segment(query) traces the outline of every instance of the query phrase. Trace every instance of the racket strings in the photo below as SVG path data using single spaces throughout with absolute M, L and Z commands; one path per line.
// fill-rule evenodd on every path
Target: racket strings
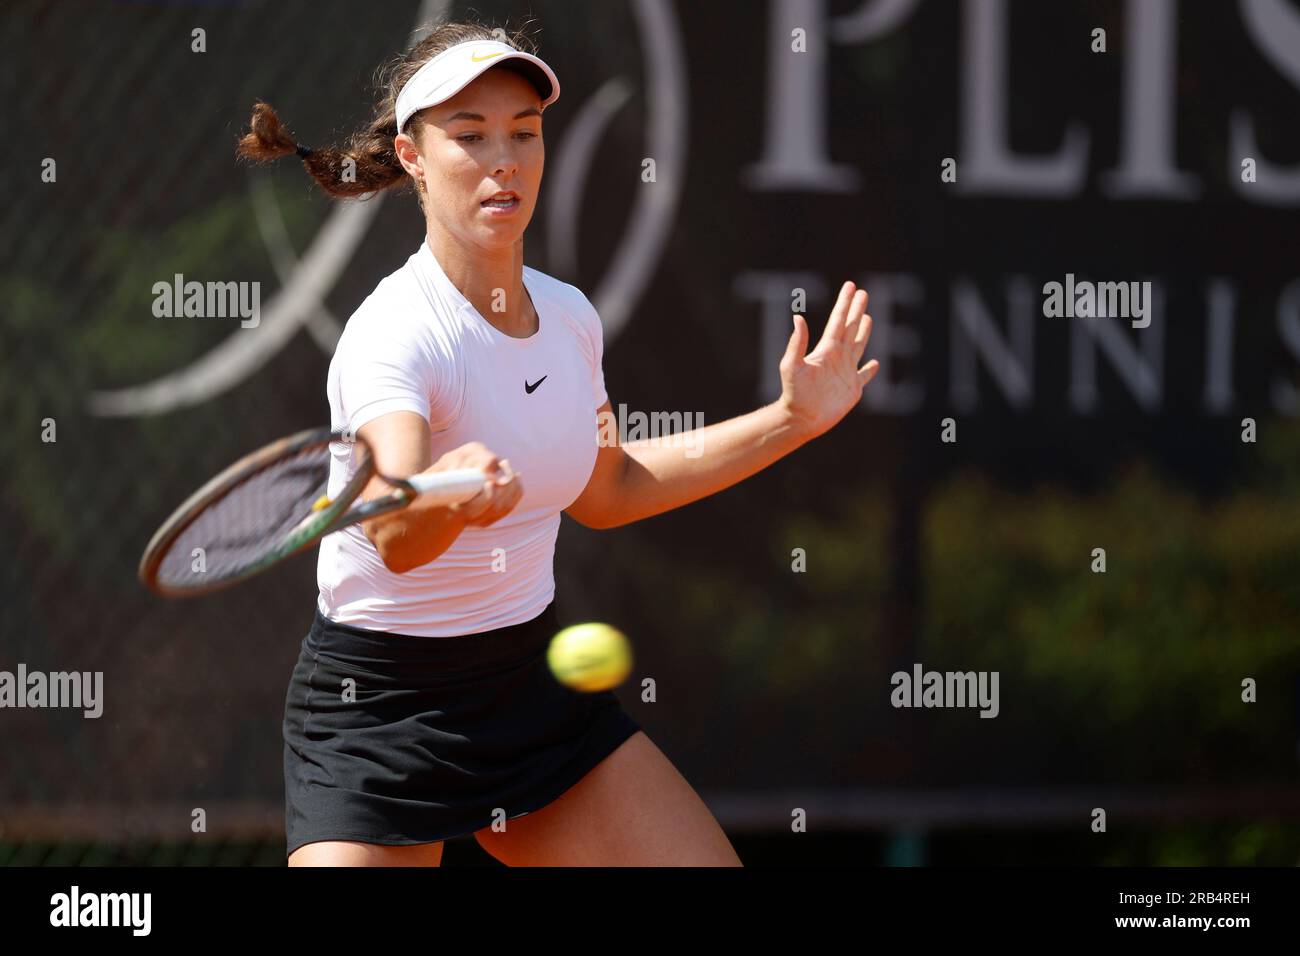
M 175 538 L 160 562 L 157 573 L 158 583 L 171 588 L 205 588 L 220 580 L 240 575 L 279 555 L 304 520 L 313 514 L 312 506 L 327 490 L 331 457 L 328 444 L 311 445 L 248 476 L 201 510 L 194 520 Z

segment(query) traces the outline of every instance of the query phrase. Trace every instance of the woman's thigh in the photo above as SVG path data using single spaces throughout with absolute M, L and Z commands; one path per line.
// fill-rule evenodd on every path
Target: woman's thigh
M 638 731 L 557 799 L 541 809 L 506 822 L 506 830 L 496 833 L 489 827 L 475 833 L 476 839 L 492 856 L 511 866 L 741 866 L 740 861 L 720 826 L 695 791 L 644 732 Z
M 443 842 L 411 845 L 391 846 L 349 841 L 319 841 L 301 846 L 288 857 L 288 866 L 379 866 L 396 867 L 419 866 L 440 866 Z

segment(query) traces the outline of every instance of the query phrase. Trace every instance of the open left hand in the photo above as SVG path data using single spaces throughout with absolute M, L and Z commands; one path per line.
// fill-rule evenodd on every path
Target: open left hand
M 795 421 L 814 437 L 828 430 L 843 418 L 860 399 L 863 388 L 879 371 L 879 362 L 873 359 L 860 369 L 858 364 L 870 337 L 872 321 L 865 311 L 869 295 L 849 281 L 844 283 L 821 338 L 814 350 L 805 356 L 809 333 L 807 324 L 802 316 L 793 315 L 795 327 L 780 365 L 782 388 L 780 402 Z

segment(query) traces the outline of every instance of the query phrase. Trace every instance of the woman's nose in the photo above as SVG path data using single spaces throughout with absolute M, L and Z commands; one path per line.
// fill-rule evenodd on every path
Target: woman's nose
M 513 143 L 507 142 L 498 148 L 494 166 L 495 172 L 499 174 L 508 171 L 515 171 L 519 165 L 517 146 Z

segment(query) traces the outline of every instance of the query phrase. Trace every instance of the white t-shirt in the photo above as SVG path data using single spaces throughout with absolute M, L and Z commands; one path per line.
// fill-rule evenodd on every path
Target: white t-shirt
M 544 610 L 554 596 L 553 555 L 561 514 L 585 488 L 597 456 L 597 410 L 606 400 L 602 366 L 602 327 L 595 309 L 580 289 L 526 266 L 522 278 L 539 318 L 539 331 L 527 338 L 510 337 L 489 324 L 446 276 L 426 240 L 401 268 L 385 278 L 349 319 L 330 365 L 327 390 L 334 430 L 358 429 L 381 415 L 401 410 L 416 412 L 430 422 L 433 460 L 464 443 L 479 441 L 521 473 L 524 493 L 512 512 L 489 527 L 468 526 L 443 555 L 402 575 L 389 571 L 358 524 L 324 537 L 318 559 L 319 609 L 333 621 L 373 630 L 434 637 L 476 633 L 530 620 Z M 333 447 L 328 493 L 335 494 L 352 474 L 351 446 L 340 442 Z

